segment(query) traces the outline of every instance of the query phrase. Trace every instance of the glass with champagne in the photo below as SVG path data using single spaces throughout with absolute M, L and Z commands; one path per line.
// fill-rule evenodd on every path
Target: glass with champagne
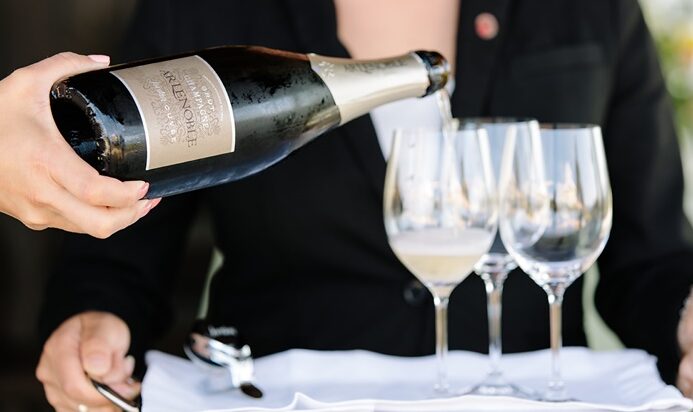
M 447 310 L 449 297 L 453 289 L 471 273 L 475 264 L 489 249 L 496 233 L 497 221 L 496 195 L 486 133 L 477 123 L 454 121 L 439 129 L 413 129 L 396 131 L 388 164 L 384 192 L 384 221 L 391 248 L 400 260 L 427 288 L 433 294 L 436 317 L 436 352 L 438 371 L 434 392 L 436 396 L 451 395 L 446 368 L 447 346 Z

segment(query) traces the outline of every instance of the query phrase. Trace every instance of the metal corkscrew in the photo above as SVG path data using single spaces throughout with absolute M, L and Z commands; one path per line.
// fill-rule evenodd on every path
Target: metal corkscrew
M 141 396 L 139 396 L 133 400 L 126 399 L 113 390 L 107 385 L 90 378 L 91 382 L 97 391 L 114 405 L 118 407 L 125 412 L 141 412 L 142 402 Z
M 184 346 L 185 353 L 194 363 L 212 372 L 207 382 L 208 390 L 217 391 L 239 388 L 245 395 L 255 398 L 262 398 L 263 392 L 253 383 L 254 375 L 254 366 L 250 348 L 242 339 L 236 328 L 228 326 L 215 326 L 203 320 L 198 320 L 193 326 L 192 330 Z

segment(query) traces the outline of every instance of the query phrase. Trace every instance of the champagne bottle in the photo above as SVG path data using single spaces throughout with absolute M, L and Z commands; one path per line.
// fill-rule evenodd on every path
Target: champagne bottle
M 443 87 L 449 75 L 448 63 L 437 52 L 419 51 L 392 58 L 365 61 L 294 53 L 253 46 L 226 46 L 170 57 L 125 64 L 70 77 L 55 84 L 51 92 L 51 109 L 58 128 L 77 153 L 102 174 L 124 180 L 143 180 L 150 183 L 149 198 L 171 195 L 236 180 L 263 170 L 325 132 L 368 112 L 376 106 L 402 98 L 425 96 Z

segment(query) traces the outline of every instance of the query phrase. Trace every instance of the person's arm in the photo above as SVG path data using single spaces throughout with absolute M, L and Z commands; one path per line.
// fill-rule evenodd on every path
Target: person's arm
M 63 229 L 71 232 L 86 233 L 99 238 L 105 238 L 137 221 L 156 205 L 159 200 L 142 200 L 148 189 L 147 183 L 140 181 L 122 182 L 112 178 L 103 176 L 77 156 L 58 131 L 51 114 L 49 98 L 50 89 L 56 81 L 74 74 L 107 67 L 109 63 L 108 56 L 83 56 L 72 53 L 61 53 L 37 63 L 17 70 L 0 82 L 0 211 L 19 220 L 31 229 L 40 230 L 51 227 Z
M 673 110 L 660 69 L 655 48 L 636 0 L 618 0 L 614 25 L 620 33 L 616 43 L 618 61 L 614 75 L 616 84 L 611 97 L 611 108 L 605 120 L 604 138 L 613 193 L 614 217 L 610 239 L 599 261 L 600 279 L 596 294 L 596 304 L 605 321 L 617 334 L 626 346 L 644 349 L 658 357 L 658 365 L 665 382 L 674 383 L 681 356 L 677 336 L 679 312 L 693 282 L 693 233 L 683 211 L 683 182 L 681 162 L 673 119 Z
M 129 352 L 142 365 L 143 355 L 151 340 L 162 335 L 169 324 L 171 308 L 170 293 L 179 269 L 180 260 L 190 224 L 196 210 L 198 192 L 171 197 L 145 219 L 105 240 L 98 240 L 84 235 L 67 235 L 59 264 L 49 280 L 40 321 L 41 335 L 46 340 L 36 375 L 43 384 L 50 402 L 55 408 L 83 404 L 89 407 L 105 405 L 85 376 L 85 371 L 92 377 L 118 388 L 123 396 L 132 396 L 137 388 L 126 381 L 132 373 L 132 362 L 124 357 Z

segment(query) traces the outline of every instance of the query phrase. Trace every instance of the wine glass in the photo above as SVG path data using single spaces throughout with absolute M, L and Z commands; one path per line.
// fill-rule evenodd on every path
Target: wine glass
M 451 126 L 438 129 L 417 129 L 397 130 L 394 134 L 392 149 L 388 163 L 384 191 L 384 222 L 390 245 L 397 257 L 426 287 L 433 294 L 436 317 L 436 353 L 438 372 L 433 396 L 451 396 L 446 370 L 447 344 L 447 310 L 449 297 L 453 289 L 471 273 L 474 264 L 490 247 L 497 228 L 497 208 L 486 133 L 475 125 L 454 120 Z
M 564 292 L 568 286 L 594 263 L 606 244 L 612 223 L 612 199 L 600 127 L 592 125 L 548 124 L 540 126 L 540 136 L 532 135 L 516 139 L 513 155 L 502 167 L 500 183 L 500 232 L 504 245 L 522 269 L 547 292 L 550 310 L 551 373 L 544 399 L 551 401 L 563 401 L 569 399 L 561 375 L 559 358 L 561 345 L 561 308 Z
M 484 283 L 487 297 L 487 307 L 489 342 L 489 355 L 490 371 L 481 382 L 464 391 L 464 393 L 495 396 L 512 396 L 526 398 L 536 397 L 531 391 L 509 382 L 504 378 L 500 363 L 502 352 L 501 325 L 503 284 L 509 273 L 517 267 L 516 262 L 507 252 L 501 240 L 500 234 L 497 232 L 493 243 L 489 252 L 483 255 L 474 268 L 475 272 L 480 276 Z M 539 124 L 535 119 L 525 118 L 507 118 L 497 117 L 490 118 L 466 119 L 477 123 L 486 130 L 489 142 L 491 160 L 495 177 L 500 176 L 501 164 L 505 158 L 506 162 L 512 154 L 515 138 L 523 139 L 532 136 L 539 136 Z

